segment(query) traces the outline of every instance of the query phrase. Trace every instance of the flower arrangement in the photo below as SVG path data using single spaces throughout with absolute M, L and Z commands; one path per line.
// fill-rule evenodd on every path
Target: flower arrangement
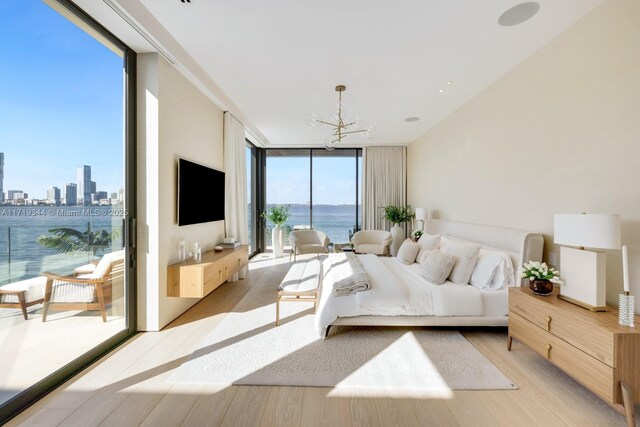
M 422 235 L 423 235 L 423 231 L 419 230 L 417 230 L 413 232 L 413 236 L 415 241 L 419 240 Z
M 281 226 L 288 220 L 289 216 L 289 205 L 274 205 L 269 208 L 267 212 L 263 212 L 261 216 L 267 219 L 273 223 L 277 225 Z
M 402 207 L 390 205 L 382 208 L 384 211 L 384 218 L 390 222 L 394 224 L 402 224 L 410 221 L 415 215 L 409 210 L 411 210 L 410 206 Z
M 560 279 L 560 272 L 552 268 L 549 268 L 546 263 L 543 263 L 531 261 L 528 263 L 524 263 L 519 272 L 521 278 L 527 278 L 531 280 L 547 280 L 555 284 L 560 285 L 564 284 Z

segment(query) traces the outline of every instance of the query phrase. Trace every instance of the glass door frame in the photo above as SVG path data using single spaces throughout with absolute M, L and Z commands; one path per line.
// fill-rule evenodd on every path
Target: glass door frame
M 251 230 L 255 235 L 255 239 L 249 259 L 261 252 L 263 246 L 262 219 L 260 215 L 263 210 L 261 202 L 264 197 L 262 193 L 260 184 L 262 180 L 260 172 L 262 169 L 261 165 L 262 149 L 257 147 L 247 139 L 245 139 L 246 147 L 250 149 L 252 159 L 251 163 L 252 167 L 251 180 L 251 199 L 252 212 L 249 212 L 252 220 L 251 226 Z M 253 236 L 249 235 L 249 241 L 251 244 Z
M 125 207 L 127 214 L 123 220 L 125 251 L 126 249 L 125 283 L 127 327 L 76 359 L 20 393 L 0 406 L 0 420 L 4 422 L 8 421 L 116 347 L 133 336 L 136 332 L 136 190 L 136 53 L 123 42 L 69 0 L 55 0 L 69 14 L 68 18 L 75 18 L 77 25 L 85 25 L 118 47 L 123 53 L 124 85 L 123 89 L 124 103 L 124 126 L 125 192 L 126 190 Z
M 257 148 L 259 157 L 257 175 L 258 189 L 257 196 L 258 200 L 257 204 L 258 212 L 264 212 L 266 208 L 266 159 L 268 151 L 280 151 L 284 148 Z M 354 156 L 355 166 L 356 189 L 354 195 L 355 199 L 356 211 L 355 225 L 357 230 L 362 229 L 362 209 L 359 203 L 360 201 L 361 189 L 358 183 L 362 184 L 360 181 L 362 177 L 359 162 L 363 155 L 363 149 L 358 147 L 335 148 L 332 152 L 337 153 L 341 151 L 355 151 L 356 155 Z M 327 151 L 323 148 L 286 148 L 286 151 L 307 151 L 309 154 L 309 188 L 310 210 L 310 224 L 313 229 L 313 157 L 314 151 Z M 265 252 L 266 248 L 264 235 L 266 227 L 266 221 L 258 215 L 259 227 L 259 232 L 257 237 L 259 241 L 258 252 Z

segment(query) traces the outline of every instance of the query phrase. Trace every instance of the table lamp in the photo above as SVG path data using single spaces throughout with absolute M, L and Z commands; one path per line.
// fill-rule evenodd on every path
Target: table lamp
M 424 221 L 428 219 L 428 216 L 427 209 L 423 208 L 415 208 L 415 219 L 416 221 L 420 221 L 421 223 L 420 231 L 424 231 Z
M 606 311 L 606 253 L 585 250 L 585 247 L 596 249 L 620 249 L 621 241 L 620 215 L 608 214 L 559 214 L 554 216 L 554 243 L 561 245 L 561 261 L 560 270 L 564 284 L 560 288 L 558 297 L 593 311 Z M 566 246 L 574 246 L 579 248 L 572 248 Z

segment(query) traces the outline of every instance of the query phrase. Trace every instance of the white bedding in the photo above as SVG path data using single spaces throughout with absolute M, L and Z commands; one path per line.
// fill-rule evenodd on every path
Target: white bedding
M 347 296 L 335 297 L 332 293 L 332 279 L 330 270 L 323 279 L 321 296 L 315 319 L 315 326 L 319 335 L 323 336 L 327 327 L 339 317 L 365 316 L 369 315 L 386 316 L 501 316 L 507 314 L 507 290 L 491 291 L 484 291 L 469 285 L 457 285 L 447 281 L 441 286 L 432 284 L 423 278 L 418 264 L 402 265 L 393 258 L 381 257 L 374 255 L 359 255 L 360 259 L 365 269 L 371 278 L 371 290 Z

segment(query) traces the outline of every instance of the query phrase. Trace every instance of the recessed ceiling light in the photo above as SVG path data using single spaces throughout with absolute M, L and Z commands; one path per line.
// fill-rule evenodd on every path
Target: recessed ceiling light
M 403 120 L 408 123 L 420 121 L 420 117 L 408 117 Z
M 444 89 L 439 89 L 439 93 L 443 93 L 444 91 Z
M 447 81 L 447 85 L 449 86 L 453 84 L 453 81 Z
M 524 2 L 510 8 L 502 13 L 498 20 L 499 25 L 507 27 L 520 24 L 532 18 L 539 11 L 540 5 L 536 2 Z

